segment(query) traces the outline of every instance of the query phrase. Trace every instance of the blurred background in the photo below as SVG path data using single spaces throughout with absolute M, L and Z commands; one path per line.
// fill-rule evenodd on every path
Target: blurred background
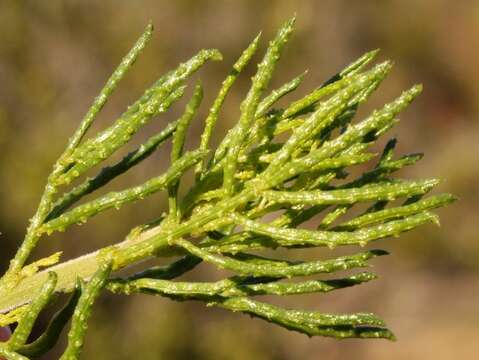
M 393 252 L 391 256 L 374 261 L 380 279 L 360 287 L 324 295 L 303 296 L 284 300 L 285 304 L 331 312 L 373 311 L 383 317 L 398 337 L 397 341 L 311 339 L 256 319 L 193 303 L 178 303 L 144 295 L 121 297 L 103 295 L 91 319 L 84 359 L 386 359 L 476 359 L 479 331 L 479 242 L 477 238 L 479 206 L 479 86 L 479 2 L 464 0 L 328 1 L 267 1 L 253 0 L 195 1 L 34 1 L 0 0 L 0 233 L 0 270 L 4 271 L 23 235 L 29 217 L 33 214 L 51 166 L 101 86 L 151 19 L 156 29 L 154 38 L 102 113 L 92 132 L 107 126 L 159 76 L 200 49 L 214 46 L 224 53 L 224 62 L 207 64 L 199 73 L 206 91 L 200 117 L 191 130 L 189 148 L 197 146 L 204 116 L 230 66 L 258 31 L 263 30 L 262 51 L 280 24 L 296 12 L 298 28 L 282 59 L 273 82 L 274 88 L 309 68 L 309 75 L 292 100 L 309 91 L 368 49 L 382 48 L 380 59 L 391 58 L 396 62 L 395 69 L 365 109 L 382 104 L 416 82 L 424 83 L 425 93 L 403 114 L 401 123 L 390 133 L 399 137 L 398 153 L 425 152 L 425 158 L 415 167 L 402 171 L 400 175 L 415 178 L 435 176 L 444 180 L 438 191 L 455 193 L 461 200 L 441 211 L 441 229 L 429 224 L 398 239 L 383 240 L 373 245 Z M 143 202 L 100 215 L 81 228 L 75 225 L 69 232 L 47 238 L 40 245 L 36 257 L 64 249 L 66 259 L 121 240 L 132 226 L 149 221 L 165 209 L 165 197 L 155 196 Z M 227 100 L 214 141 L 218 142 L 238 117 L 240 101 L 245 94 L 255 67 L 251 65 L 239 80 Z M 167 147 L 104 190 L 140 183 L 166 168 L 169 154 Z M 169 113 L 153 122 L 137 137 L 132 147 L 180 113 L 187 97 Z M 203 265 L 194 276 L 201 279 L 214 277 L 215 270 Z

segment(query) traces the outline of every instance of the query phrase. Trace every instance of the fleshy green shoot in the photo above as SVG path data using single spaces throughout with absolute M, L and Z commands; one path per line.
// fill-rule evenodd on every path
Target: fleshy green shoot
M 239 120 L 214 150 L 210 144 L 223 105 L 236 80 L 259 48 L 260 34 L 255 38 L 232 66 L 204 120 L 204 128 L 198 149 L 186 149 L 190 123 L 203 120 L 197 115 L 204 95 L 202 87 L 198 82 L 182 115 L 115 164 L 105 165 L 96 176 L 84 180 L 68 191 L 65 187 L 121 150 L 145 124 L 162 115 L 184 95 L 188 79 L 210 60 L 222 60 L 218 49 L 203 50 L 159 79 L 107 129 L 88 138 L 87 131 L 106 102 L 151 37 L 153 28 L 149 26 L 107 82 L 55 164 L 24 240 L 0 282 L 0 326 L 18 323 L 10 341 L 0 344 L 0 355 L 8 359 L 23 359 L 41 356 L 54 346 L 68 321 L 72 320 L 63 359 L 79 359 L 83 345 L 88 321 L 96 298 L 105 290 L 121 295 L 145 293 L 182 301 L 195 300 L 236 312 L 246 313 L 309 336 L 325 336 L 339 338 L 379 338 L 394 339 L 394 335 L 376 315 L 367 313 L 329 314 L 319 310 L 297 310 L 282 308 L 254 298 L 260 295 L 285 296 L 310 293 L 328 293 L 374 280 L 378 276 L 368 271 L 353 272 L 369 266 L 372 260 L 388 253 L 377 249 L 353 250 L 377 240 L 398 235 L 429 222 L 438 223 L 438 217 L 430 211 L 454 201 L 451 194 L 427 195 L 440 181 L 433 179 L 406 180 L 391 176 L 404 167 L 415 164 L 422 157 L 418 153 L 395 158 L 395 139 L 390 139 L 380 157 L 368 149 L 398 121 L 397 117 L 421 92 L 422 86 L 415 85 L 364 119 L 354 120 L 358 107 L 367 100 L 391 71 L 392 63 L 388 61 L 367 68 L 379 51 L 368 52 L 308 94 L 283 107 L 277 107 L 278 100 L 295 91 L 301 84 L 306 72 L 273 90 L 268 90 L 275 69 L 294 30 L 294 18 L 284 24 L 270 43 L 241 105 Z M 94 215 L 139 201 L 160 191 L 167 191 L 169 212 L 150 224 L 135 227 L 122 242 L 59 264 L 59 253 L 28 264 L 32 251 L 52 233 L 89 220 Z M 78 203 L 155 153 L 170 138 L 172 142 L 170 169 L 141 184 Z M 40 337 L 28 343 L 30 333 L 38 315 L 60 292 L 73 294 Z M 330 253 L 324 258 L 306 261 L 292 261 L 279 255 L 268 257 L 261 253 L 279 248 L 289 249 L 326 247 Z M 232 272 L 231 276 L 215 282 L 177 280 L 202 262 Z M 115 278 L 114 271 L 153 257 L 172 257 L 171 264 L 162 267 L 154 266 L 129 276 Z M 182 176 L 193 168 L 196 178 L 184 197 L 178 190 Z M 335 256 L 333 250 L 339 246 L 348 248 L 350 255 Z M 361 165 L 362 175 L 351 176 L 348 169 Z M 367 207 L 349 217 L 351 208 Z M 306 222 L 317 227 L 299 227 Z M 350 270 L 352 274 L 335 274 Z M 372 161 L 377 164 L 365 170 Z

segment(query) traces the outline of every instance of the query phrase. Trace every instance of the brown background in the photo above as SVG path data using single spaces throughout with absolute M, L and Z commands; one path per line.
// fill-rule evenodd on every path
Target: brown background
M 155 38 L 103 112 L 94 130 L 105 127 L 159 75 L 202 48 L 217 47 L 224 53 L 223 63 L 208 64 L 199 74 L 206 89 L 203 115 L 230 65 L 259 30 L 264 30 L 262 49 L 279 24 L 296 12 L 298 17 L 297 30 L 279 66 L 273 85 L 278 85 L 309 68 L 309 74 L 299 93 L 313 88 L 341 67 L 367 50 L 382 48 L 381 59 L 390 58 L 396 61 L 396 68 L 366 108 L 381 104 L 416 82 L 424 83 L 425 92 L 402 117 L 402 121 L 391 133 L 399 137 L 399 153 L 425 151 L 426 157 L 420 164 L 400 174 L 412 177 L 436 176 L 444 180 L 439 189 L 457 194 L 461 201 L 441 211 L 442 228 L 428 225 L 399 239 L 388 239 L 376 244 L 392 252 L 392 256 L 377 260 L 375 269 L 381 277 L 378 281 L 334 294 L 288 298 L 282 303 L 332 312 L 374 311 L 387 320 L 399 339 L 396 343 L 381 341 L 312 339 L 248 317 L 205 307 L 201 304 L 177 303 L 144 295 L 124 298 L 107 295 L 100 300 L 92 319 L 84 359 L 339 359 L 474 359 L 478 350 L 479 243 L 477 237 L 479 206 L 479 121 L 479 67 L 479 2 L 463 0 L 331 1 L 61 1 L 0 1 L 0 229 L 0 270 L 4 270 L 22 237 L 29 218 L 33 212 L 50 167 L 103 82 L 150 20 L 156 27 Z M 98 216 L 86 226 L 43 240 L 36 257 L 62 248 L 68 258 L 122 239 L 131 226 L 147 221 L 164 209 L 164 197 L 156 196 L 144 202 Z M 167 148 L 111 186 L 107 190 L 139 183 L 168 166 Z M 215 142 L 238 117 L 238 105 L 248 88 L 252 65 L 243 76 L 228 99 Z M 183 104 L 156 121 L 137 137 L 137 142 L 178 114 Z M 189 147 L 196 146 L 202 123 L 198 121 L 191 131 Z M 196 275 L 212 279 L 216 272 L 205 265 Z

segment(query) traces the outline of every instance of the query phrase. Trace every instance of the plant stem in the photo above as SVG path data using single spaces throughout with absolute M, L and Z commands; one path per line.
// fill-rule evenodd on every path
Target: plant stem
M 30 302 L 33 298 L 37 290 L 45 281 L 49 272 L 56 272 L 58 276 L 55 292 L 71 292 L 74 288 L 77 276 L 87 281 L 98 268 L 103 261 L 103 256 L 114 253 L 113 271 L 117 271 L 130 265 L 154 256 L 169 256 L 176 253 L 171 245 L 174 240 L 195 230 L 233 210 L 255 196 L 255 192 L 251 189 L 247 189 L 237 195 L 224 200 L 217 204 L 214 209 L 205 211 L 192 217 L 187 221 L 170 228 L 159 226 L 146 231 L 132 239 L 128 239 L 116 245 L 107 247 L 49 268 L 34 275 L 24 279 L 14 288 L 0 296 L 0 314 L 7 311 Z

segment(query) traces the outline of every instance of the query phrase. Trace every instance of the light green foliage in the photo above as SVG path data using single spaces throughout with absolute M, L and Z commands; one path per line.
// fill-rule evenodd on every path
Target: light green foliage
M 388 61 L 366 68 L 376 58 L 377 50 L 367 53 L 308 94 L 282 108 L 274 108 L 277 101 L 300 87 L 306 72 L 266 94 L 275 69 L 293 32 L 294 18 L 284 24 L 270 43 L 241 105 L 239 119 L 215 149 L 210 149 L 210 141 L 228 93 L 259 47 L 259 34 L 232 66 L 204 120 L 204 128 L 198 150 L 186 150 L 190 124 L 199 118 L 203 90 L 198 82 L 182 115 L 115 164 L 106 166 L 96 175 L 66 191 L 62 188 L 121 149 L 149 121 L 168 110 L 186 91 L 186 81 L 209 60 L 221 60 L 218 50 L 203 50 L 159 79 L 109 127 L 91 138 L 86 136 L 88 128 L 151 37 L 152 27 L 148 28 L 112 75 L 55 164 L 36 213 L 32 219 L 24 241 L 0 282 L 0 309 L 2 324 L 19 322 L 10 341 L 0 345 L 0 355 L 10 359 L 41 356 L 54 346 L 67 322 L 72 318 L 67 347 L 61 359 L 79 359 L 93 305 L 103 288 L 117 294 L 148 293 L 181 301 L 196 300 L 232 311 L 245 313 L 311 336 L 318 335 L 339 338 L 395 338 L 383 321 L 371 313 L 327 314 L 324 309 L 311 311 L 286 309 L 253 299 L 257 295 L 286 296 L 311 293 L 325 293 L 375 280 L 376 274 L 363 271 L 323 278 L 327 274 L 369 267 L 372 259 L 387 254 L 384 250 L 369 249 L 354 253 L 353 246 L 363 247 L 376 240 L 398 235 L 428 222 L 438 223 L 438 217 L 429 211 L 454 201 L 453 195 L 442 194 L 425 197 L 440 181 L 433 179 L 406 180 L 391 177 L 394 173 L 421 160 L 420 153 L 395 158 L 395 138 L 389 141 L 373 167 L 365 168 L 378 156 L 368 149 L 398 121 L 396 116 L 422 92 L 418 84 L 362 120 L 354 121 L 358 107 L 370 97 L 391 70 L 393 64 Z M 168 192 L 169 213 L 148 224 L 133 229 L 125 240 L 78 258 L 58 264 L 60 253 L 26 264 L 39 240 L 55 231 L 63 231 L 100 213 L 152 195 L 160 191 Z M 171 164 L 165 172 L 140 185 L 94 197 L 96 191 L 150 156 L 172 137 Z M 73 292 L 72 297 L 39 338 L 29 343 L 28 337 L 40 311 L 48 304 L 56 292 Z M 292 261 L 278 255 L 260 256 L 261 251 L 279 249 L 326 247 L 331 251 L 325 258 L 305 261 Z M 202 262 L 232 272 L 232 276 L 213 282 L 176 280 Z M 166 266 L 153 266 L 124 278 L 110 277 L 110 273 L 148 258 L 179 257 Z M 183 197 L 178 190 L 182 176 L 194 167 L 195 180 Z M 340 246 L 348 247 L 350 255 L 336 256 L 332 250 Z M 351 176 L 348 169 L 362 165 L 360 176 Z M 316 221 L 317 230 L 299 226 L 310 220 Z M 93 194 L 92 200 L 78 204 L 87 194 Z
M 80 296 L 72 317 L 71 327 L 68 336 L 68 344 L 64 353 L 60 359 L 65 360 L 74 360 L 79 358 L 82 349 L 87 328 L 87 322 L 91 314 L 93 304 L 108 280 L 109 275 L 111 271 L 111 262 L 105 262 L 100 264 L 99 268 L 87 284 L 84 284 L 82 280 L 80 280 L 81 294 Z
M 48 303 L 53 294 L 57 280 L 57 276 L 55 272 L 50 272 L 47 280 L 40 290 L 40 292 L 31 303 L 21 319 L 19 320 L 18 325 L 7 344 L 8 348 L 15 351 L 22 347 L 26 342 L 29 335 L 33 327 L 34 323 L 40 312 Z
M 110 208 L 115 208 L 119 209 L 123 204 L 144 198 L 168 187 L 168 185 L 175 182 L 187 169 L 195 164 L 206 153 L 200 150 L 196 150 L 186 154 L 172 165 L 165 174 L 149 180 L 141 185 L 117 192 L 112 192 L 96 199 L 81 205 L 43 224 L 37 231 L 50 233 L 56 230 L 64 231 L 67 226 L 75 223 L 86 222 L 88 218 Z
M 62 331 L 72 316 L 77 305 L 81 292 L 81 287 L 77 285 L 77 287 L 64 307 L 53 316 L 48 326 L 42 335 L 32 342 L 23 346 L 19 349 L 19 353 L 31 357 L 38 357 L 48 352 L 56 343 L 60 336 Z
M 210 140 L 215 126 L 218 119 L 220 110 L 230 89 L 243 69 L 248 63 L 257 50 L 260 34 L 259 34 L 241 55 L 235 64 L 234 64 L 230 73 L 223 82 L 220 90 L 213 104 L 205 121 L 205 128 L 201 136 L 200 150 L 208 150 Z M 200 177 L 203 170 L 203 163 L 201 160 L 197 166 L 196 172 Z

